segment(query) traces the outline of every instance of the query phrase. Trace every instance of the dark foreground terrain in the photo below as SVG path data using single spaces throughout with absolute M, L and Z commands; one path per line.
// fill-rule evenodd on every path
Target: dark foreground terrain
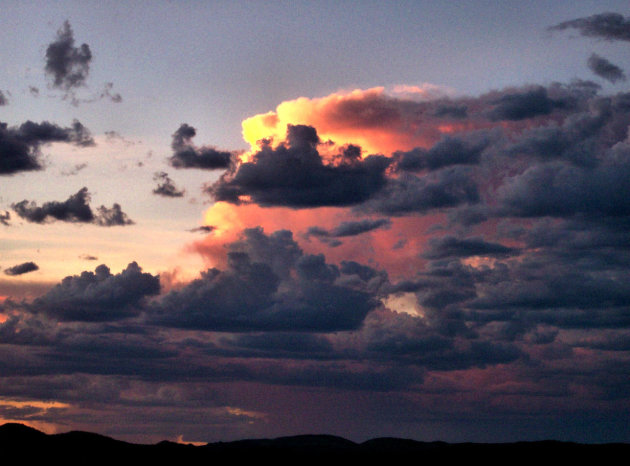
M 393 438 L 378 438 L 359 444 L 339 437 L 324 435 L 305 435 L 281 438 L 212 443 L 202 446 L 184 445 L 165 441 L 152 445 L 133 444 L 92 433 L 75 431 L 66 433 L 49 435 L 21 424 L 10 423 L 0 426 L 0 449 L 6 458 L 7 454 L 15 453 L 20 461 L 60 459 L 64 464 L 84 464 L 96 460 L 122 460 L 201 461 L 211 463 L 229 461 L 272 461 L 276 464 L 292 464 L 297 465 L 321 463 L 335 464 L 355 460 L 397 461 L 402 460 L 420 463 L 437 460 L 481 460 L 486 463 L 495 464 L 530 460 L 599 461 L 627 458 L 630 453 L 630 444 L 582 444 L 552 441 L 505 443 L 498 444 L 426 442 Z

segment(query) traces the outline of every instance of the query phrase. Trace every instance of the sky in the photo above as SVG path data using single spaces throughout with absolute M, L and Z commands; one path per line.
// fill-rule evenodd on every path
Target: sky
M 81 429 L 144 444 L 163 440 L 205 442 L 326 432 L 359 442 L 384 435 L 425 440 L 492 442 L 551 439 L 585 442 L 630 442 L 630 276 L 630 12 L 626 1 L 383 1 L 305 2 L 137 1 L 4 1 L 1 6 L 0 83 L 0 422 L 21 422 L 50 433 Z

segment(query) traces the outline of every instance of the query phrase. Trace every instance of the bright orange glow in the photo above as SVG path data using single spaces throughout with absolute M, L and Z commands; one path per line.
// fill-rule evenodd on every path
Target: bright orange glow
M 388 154 L 397 150 L 408 150 L 415 147 L 429 147 L 439 139 L 441 133 L 438 129 L 426 124 L 417 117 L 412 118 L 408 115 L 404 115 L 395 104 L 396 100 L 386 95 L 384 87 L 377 87 L 365 90 L 358 89 L 344 93 L 334 93 L 325 97 L 311 99 L 304 97 L 289 101 L 282 102 L 275 111 L 253 116 L 243 121 L 242 126 L 244 139 L 250 144 L 252 152 L 257 149 L 259 140 L 272 138 L 274 146 L 285 139 L 287 124 L 302 124 L 315 126 L 322 141 L 333 140 L 338 146 L 351 143 L 361 146 L 366 154 L 375 153 Z M 242 156 L 243 161 L 250 160 L 251 153 Z
M 314 237 L 307 238 L 305 235 L 309 227 L 316 226 L 330 231 L 344 221 L 350 221 L 354 218 L 350 208 L 326 207 L 311 209 L 293 209 L 282 207 L 263 208 L 255 204 L 235 205 L 219 201 L 206 211 L 204 224 L 217 227 L 203 239 L 195 242 L 188 247 L 189 252 L 199 253 L 205 260 L 207 266 L 222 268 L 226 266 L 226 250 L 225 245 L 238 240 L 242 230 L 247 228 L 262 227 L 267 235 L 281 229 L 292 230 L 294 239 L 307 254 L 325 254 L 328 263 L 339 263 L 343 260 L 351 260 L 386 270 L 392 279 L 415 273 L 423 268 L 425 261 L 419 255 L 423 250 L 428 237 L 427 230 L 436 224 L 445 221 L 442 214 L 393 218 L 391 226 L 385 229 L 379 229 L 356 236 L 337 238 L 344 243 L 336 247 L 331 247 Z

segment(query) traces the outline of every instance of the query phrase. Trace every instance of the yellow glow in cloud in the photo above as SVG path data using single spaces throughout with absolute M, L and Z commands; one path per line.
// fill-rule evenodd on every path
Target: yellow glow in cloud
M 415 147 L 428 147 L 439 139 L 441 132 L 434 125 L 424 121 L 422 116 L 410 110 L 404 101 L 417 102 L 419 95 L 422 101 L 445 95 L 437 86 L 425 85 L 423 86 L 399 86 L 394 88 L 391 94 L 387 93 L 384 87 L 378 87 L 335 93 L 319 98 L 302 97 L 281 103 L 274 111 L 253 116 L 243 121 L 242 125 L 244 138 L 250 145 L 253 151 L 257 150 L 259 140 L 272 139 L 276 145 L 285 139 L 287 124 L 303 124 L 315 127 L 322 141 L 333 140 L 338 146 L 351 143 L 361 146 L 366 153 L 381 153 L 388 154 L 396 150 L 408 150 Z M 407 97 L 413 95 L 413 99 L 399 100 L 396 94 Z M 249 160 L 251 153 L 244 156 L 244 160 Z

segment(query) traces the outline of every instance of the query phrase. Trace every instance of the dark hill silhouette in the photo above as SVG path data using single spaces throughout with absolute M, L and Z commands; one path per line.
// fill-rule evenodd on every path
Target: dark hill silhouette
M 465 443 L 425 442 L 395 438 L 378 438 L 359 443 L 331 435 L 303 435 L 270 439 L 256 439 L 211 443 L 199 447 L 166 441 L 151 445 L 129 443 L 94 433 L 76 431 L 50 435 L 20 424 L 11 423 L 0 426 L 0 452 L 17 455 L 22 460 L 49 460 L 53 456 L 63 458 L 64 464 L 85 464 L 96 459 L 106 460 L 215 461 L 245 460 L 250 461 L 272 460 L 280 464 L 312 464 L 324 461 L 335 463 L 350 460 L 405 460 L 418 462 L 452 460 L 460 461 L 481 460 L 485 463 L 496 464 L 511 460 L 538 460 L 549 458 L 561 458 L 565 461 L 603 461 L 626 457 L 630 454 L 630 444 L 580 444 L 568 442 L 548 441 L 485 444 L 481 443 Z

